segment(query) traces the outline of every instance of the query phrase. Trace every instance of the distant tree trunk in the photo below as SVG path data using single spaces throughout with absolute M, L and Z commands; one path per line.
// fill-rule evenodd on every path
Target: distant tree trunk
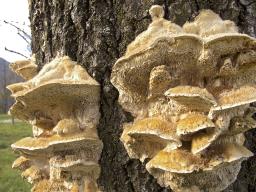
M 11 121 L 13 126 L 15 124 L 15 120 L 13 116 L 11 116 Z
M 7 85 L 7 67 L 4 63 L 3 67 L 4 65 L 3 81 L 4 89 L 3 90 L 3 111 L 5 114 L 8 110 L 8 96 L 7 89 L 5 89 L 5 88 Z
M 130 160 L 122 144 L 119 139 L 122 132 L 122 123 L 131 121 L 132 117 L 128 114 L 124 112 L 117 102 L 118 94 L 117 90 L 111 85 L 110 80 L 111 69 L 117 58 L 123 55 L 127 45 L 141 32 L 146 29 L 150 21 L 148 10 L 153 4 L 159 4 L 164 6 L 165 10 L 165 17 L 178 24 L 183 25 L 185 21 L 193 19 L 198 13 L 199 9 L 211 9 L 217 13 L 223 18 L 232 20 L 236 22 L 242 32 L 254 36 L 256 35 L 256 0 L 72 0 L 44 0 L 40 1 L 32 0 L 30 6 L 30 16 L 32 31 L 32 50 L 36 56 L 37 62 L 40 67 L 56 56 L 59 52 L 67 55 L 84 66 L 95 79 L 102 84 L 101 107 L 101 119 L 98 127 L 99 135 L 104 144 L 104 148 L 100 162 L 102 170 L 101 176 L 98 181 L 100 188 L 105 192 L 141 192 L 172 191 L 168 189 L 161 188 L 153 177 L 148 174 L 144 165 L 137 160 Z M 243 167 L 236 182 L 225 191 L 234 192 L 239 192 L 256 191 L 256 158 L 252 157 L 247 161 L 243 163 Z M 254 152 L 256 152 L 256 131 L 251 131 L 247 133 L 247 141 L 246 145 Z

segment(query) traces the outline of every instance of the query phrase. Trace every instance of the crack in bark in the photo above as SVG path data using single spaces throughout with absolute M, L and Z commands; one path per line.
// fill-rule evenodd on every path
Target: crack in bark
M 198 0 L 194 0 L 196 7 L 198 13 L 200 10 L 200 8 Z

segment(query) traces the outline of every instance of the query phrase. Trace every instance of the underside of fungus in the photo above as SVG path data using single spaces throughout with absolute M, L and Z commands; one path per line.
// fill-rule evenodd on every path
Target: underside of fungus
M 146 168 L 158 181 L 161 186 L 170 187 L 175 191 L 181 192 L 188 191 L 207 191 L 212 192 L 221 191 L 235 181 L 241 166 L 241 162 L 253 155 L 250 151 L 243 146 L 245 139 L 243 133 L 248 130 L 255 128 L 256 122 L 254 118 L 255 108 L 249 105 L 256 101 L 256 87 L 255 83 L 256 61 L 256 40 L 248 35 L 238 33 L 238 29 L 234 22 L 223 20 L 216 14 L 210 10 L 202 10 L 193 22 L 188 22 L 181 27 L 163 18 L 164 12 L 162 7 L 153 5 L 149 12 L 152 18 L 152 22 L 146 31 L 137 36 L 135 40 L 129 45 L 124 56 L 117 60 L 112 70 L 111 81 L 119 92 L 119 102 L 125 110 L 131 113 L 135 117 L 135 121 L 124 125 L 124 129 L 121 139 L 130 157 L 139 159 L 143 161 L 147 159 Z
M 19 74 L 28 81 L 7 86 L 16 102 L 10 109 L 9 113 L 18 118 L 28 122 L 32 125 L 33 133 L 33 137 L 24 138 L 11 145 L 13 149 L 21 155 L 13 164 L 13 168 L 22 170 L 22 177 L 25 178 L 34 185 L 32 191 L 39 192 L 50 191 L 61 192 L 65 191 L 82 192 L 94 192 L 98 191 L 96 181 L 100 174 L 100 167 L 98 163 L 102 148 L 102 142 L 99 140 L 96 127 L 98 123 L 100 115 L 99 110 L 100 86 L 82 67 L 65 55 L 64 57 L 58 57 L 44 66 L 38 74 L 36 74 L 34 64 L 32 66 L 31 61 L 20 61 L 16 62 L 11 66 L 13 70 Z

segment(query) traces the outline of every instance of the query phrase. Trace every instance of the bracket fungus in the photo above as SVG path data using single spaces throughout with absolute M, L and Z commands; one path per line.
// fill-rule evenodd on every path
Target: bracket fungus
M 33 73 L 35 68 L 24 62 L 17 62 L 10 67 L 19 74 L 27 74 L 22 76 L 29 80 L 25 82 L 14 84 L 7 87 L 11 92 L 16 101 L 9 111 L 12 115 L 31 124 L 33 131 L 33 137 L 24 138 L 11 145 L 14 150 L 22 155 L 13 164 L 13 168 L 17 168 L 23 171 L 22 176 L 35 186 L 31 190 L 36 192 L 47 191 L 59 191 L 94 192 L 98 191 L 96 181 L 100 174 L 100 167 L 98 163 L 103 145 L 98 136 L 96 127 L 100 117 L 99 108 L 100 90 L 100 86 L 80 65 L 73 61 L 68 56 L 58 57 L 44 66 L 38 74 Z M 19 70 L 25 68 L 25 71 Z
M 28 60 L 21 60 L 14 62 L 9 65 L 11 70 L 17 74 L 19 75 L 26 80 L 28 80 L 34 77 L 37 73 L 37 65 L 35 63 L 35 57 L 34 55 Z
M 152 21 L 147 30 L 141 33 L 128 47 L 124 56 L 117 60 L 112 70 L 111 81 L 119 92 L 119 102 L 123 108 L 134 116 L 134 122 L 125 124 L 121 139 L 130 157 L 139 159 L 143 162 L 146 159 L 146 168 L 157 180 L 161 186 L 170 187 L 175 191 L 203 191 L 215 192 L 224 190 L 235 180 L 241 167 L 241 162 L 254 154 L 243 146 L 245 139 L 243 133 L 255 127 L 256 121 L 253 117 L 256 110 L 250 104 L 256 101 L 256 87 L 255 83 L 256 61 L 256 40 L 248 35 L 240 34 L 236 25 L 231 21 L 224 21 L 216 14 L 209 10 L 202 10 L 193 22 L 186 23 L 181 27 L 163 18 L 164 12 L 162 6 L 154 5 L 150 10 Z

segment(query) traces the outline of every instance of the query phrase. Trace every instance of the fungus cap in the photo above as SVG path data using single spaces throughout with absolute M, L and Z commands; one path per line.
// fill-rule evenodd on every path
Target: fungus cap
M 171 76 L 167 66 L 163 65 L 161 65 L 153 68 L 150 73 L 149 84 L 149 88 L 148 93 L 149 91 L 148 98 L 149 99 L 153 99 L 157 97 L 161 97 L 168 88 L 174 84 L 177 83 L 177 79 L 176 78 Z
M 173 173 L 181 173 L 179 174 L 197 172 L 201 170 L 212 170 L 216 169 L 216 167 L 221 165 L 225 163 L 228 163 L 240 160 L 244 160 L 253 155 L 249 150 L 244 147 L 240 145 L 234 144 L 222 144 L 222 145 L 211 147 L 209 151 L 208 155 L 204 155 L 204 156 L 192 154 L 188 150 L 180 149 L 169 151 L 162 150 L 153 158 L 147 163 L 146 168 L 150 173 L 153 169 L 157 169 Z
M 33 57 L 29 60 L 22 60 L 11 63 L 9 66 L 11 70 L 23 78 L 23 79 L 28 80 L 33 78 L 37 73 L 37 67 L 39 67 L 35 64 L 34 57 Z
M 43 174 L 41 170 L 36 166 L 31 166 L 31 167 L 27 169 L 23 172 L 22 172 L 21 176 L 26 179 L 28 180 L 28 182 L 33 184 L 33 183 L 38 181 L 42 179 L 43 178 Z
M 177 122 L 177 135 L 184 135 L 194 133 L 204 129 L 210 128 L 214 128 L 215 126 L 215 124 L 205 115 L 198 113 L 189 113 L 191 114 L 186 114 L 186 116 Z
M 14 162 L 13 161 L 12 168 L 17 169 L 24 170 L 29 167 L 31 166 L 31 162 L 30 159 L 27 158 L 23 156 L 18 157 Z
M 80 148 L 84 148 L 89 151 L 93 149 L 95 154 L 100 154 L 102 149 L 102 143 L 95 134 L 91 134 L 87 132 L 83 132 L 83 133 L 74 134 L 65 136 L 55 135 L 48 137 L 31 138 L 31 137 L 24 138 L 15 143 L 11 145 L 14 151 L 18 151 L 25 154 L 35 155 L 35 154 L 39 156 L 48 156 L 53 155 L 51 154 L 58 151 L 69 150 L 75 150 Z
M 124 144 L 128 152 L 129 156 L 135 158 L 140 158 L 143 162 L 147 158 L 152 157 L 159 151 L 164 148 L 168 145 L 174 149 L 181 146 L 181 142 L 175 132 L 175 126 L 171 123 L 158 117 L 154 117 L 152 118 L 146 118 L 135 122 L 131 125 L 126 126 L 122 135 L 121 140 Z
M 256 87 L 254 86 L 246 85 L 236 89 L 232 90 L 227 92 L 225 92 L 219 96 L 218 103 L 222 108 L 234 107 L 238 106 L 252 103 L 256 101 Z
M 162 6 L 156 5 L 154 5 L 150 8 L 149 13 L 150 14 L 152 19 L 157 18 L 163 18 L 164 16 L 164 10 Z
M 15 97 L 16 103 L 10 108 L 10 113 L 20 119 L 25 120 L 30 120 L 31 116 L 37 111 L 43 110 L 43 113 L 53 113 L 54 106 L 58 106 L 62 107 L 62 112 L 65 106 L 70 107 L 69 105 L 75 104 L 80 102 L 95 103 L 95 107 L 99 100 L 100 96 L 100 85 L 93 79 L 89 75 L 84 69 L 75 62 L 71 61 L 67 56 L 62 58 L 56 58 L 51 62 L 45 65 L 41 71 L 35 77 L 28 81 L 24 83 L 19 83 L 11 85 L 7 87 L 12 93 L 12 96 Z M 87 105 L 84 107 L 92 107 L 91 105 Z
M 180 149 L 175 149 L 177 150 L 167 151 L 163 150 L 161 151 L 153 158 L 147 163 L 146 167 L 149 172 L 151 172 L 151 169 L 162 169 L 160 170 L 176 173 L 191 173 L 195 171 L 199 171 L 199 170 L 203 165 L 204 164 L 203 160 L 199 157 L 192 154 L 188 151 Z
M 149 118 L 145 118 L 141 120 L 135 121 L 131 127 L 126 131 L 127 134 L 131 136 L 142 135 L 150 135 L 154 136 L 159 137 L 159 139 L 169 140 L 170 141 L 174 141 L 178 143 L 180 142 L 178 137 L 175 132 L 175 124 L 172 123 L 165 120 L 160 117 L 153 117 Z
M 217 34 L 226 33 L 238 33 L 238 29 L 234 22 L 227 20 L 223 21 L 218 14 L 215 13 L 211 10 L 201 10 L 199 14 L 194 20 L 193 22 L 186 22 L 183 26 L 183 30 L 188 33 L 193 33 L 201 36 L 202 37 L 206 37 Z
M 208 111 L 209 108 L 216 105 L 216 103 L 215 99 L 211 93 L 209 93 L 206 89 L 198 88 L 200 87 L 186 86 L 176 86 L 178 87 L 171 88 L 165 92 L 165 96 L 178 102 L 182 104 L 191 108 L 192 109 L 196 109 L 204 111 Z
M 50 162 L 52 167 L 61 169 L 62 171 L 77 172 L 84 172 L 82 173 L 86 176 L 89 176 L 94 179 L 96 179 L 99 177 L 100 173 L 100 167 L 98 163 L 93 161 L 85 161 L 81 159 L 78 159 L 74 161 L 66 160 L 57 160 L 53 162 Z
M 255 86 L 247 85 L 246 85 L 239 88 L 224 92 L 223 93 L 219 95 L 218 104 L 217 106 L 212 107 L 208 115 L 210 119 L 212 119 L 218 114 L 227 110 L 233 110 L 234 108 L 241 107 L 245 107 L 250 104 L 256 101 L 256 90 Z
M 237 161 L 241 161 L 245 160 L 250 157 L 253 156 L 253 153 L 243 146 L 235 143 L 226 143 L 224 144 L 216 145 L 211 148 L 210 151 L 213 151 L 209 154 L 211 158 L 206 168 L 203 169 L 206 170 L 213 170 L 215 167 L 220 165 L 224 163 L 229 163 Z
M 221 133 L 221 131 L 217 128 L 214 128 L 206 130 L 206 132 L 201 132 L 193 136 L 192 140 L 191 151 L 194 154 L 199 153 L 203 151 L 207 148 L 218 138 Z
M 256 128 L 256 120 L 252 117 L 255 115 L 256 111 L 255 107 L 249 107 L 248 109 L 243 116 L 238 116 L 231 119 L 227 134 L 233 135 L 245 132 L 251 129 L 252 129 Z

